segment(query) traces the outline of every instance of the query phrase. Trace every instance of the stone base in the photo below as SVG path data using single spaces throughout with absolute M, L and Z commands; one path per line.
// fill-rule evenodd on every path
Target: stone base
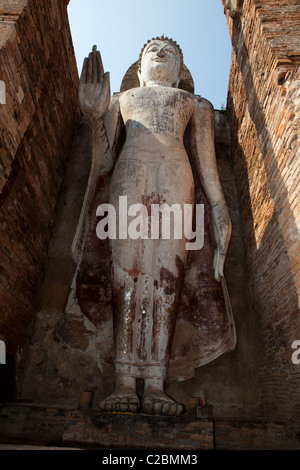
M 209 420 L 201 420 L 185 415 L 178 417 L 172 417 L 152 416 L 140 414 L 122 413 L 107 413 L 92 409 L 87 411 L 77 410 L 70 410 L 34 405 L 14 404 L 0 406 L 0 442 L 10 444 L 44 445 L 82 448 L 105 449 L 130 449 L 145 450 L 149 449 L 164 450 L 190 450 L 213 449 L 214 445 L 213 438 L 213 422 Z
M 210 421 L 201 421 L 185 417 L 178 418 L 155 416 L 114 413 L 107 413 L 89 412 L 85 414 L 76 412 L 72 412 L 67 415 L 68 423 L 63 435 L 63 443 L 80 446 L 84 443 L 86 445 L 108 449 L 118 448 L 119 449 L 141 449 L 139 450 L 152 449 L 160 450 L 167 449 L 187 450 L 206 449 L 213 449 L 213 423 Z
M 179 417 L 168 417 L 123 413 L 105 413 L 92 409 L 85 411 L 20 403 L 0 404 L 0 445 L 31 446 L 66 448 L 110 450 L 136 450 L 179 451 L 222 450 L 289 449 L 300 450 L 300 420 L 291 420 L 287 422 L 282 422 L 260 419 L 241 419 L 217 418 L 199 419 L 186 414 Z

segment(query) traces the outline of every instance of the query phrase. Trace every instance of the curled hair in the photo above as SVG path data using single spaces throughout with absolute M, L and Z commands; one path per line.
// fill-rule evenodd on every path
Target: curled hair
M 170 38 L 166 37 L 163 35 L 160 37 L 152 38 L 146 42 L 141 50 L 138 61 L 139 69 L 141 66 L 141 62 L 143 53 L 147 45 L 153 41 L 158 40 L 162 41 L 166 41 L 170 43 L 178 52 L 180 59 L 180 72 L 183 68 L 183 54 L 181 49 L 177 42 Z

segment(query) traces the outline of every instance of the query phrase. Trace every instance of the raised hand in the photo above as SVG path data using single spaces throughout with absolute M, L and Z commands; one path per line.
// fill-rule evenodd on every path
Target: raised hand
M 100 52 L 97 50 L 97 46 L 93 46 L 93 50 L 84 61 L 80 79 L 79 92 L 79 102 L 82 113 L 88 120 L 91 125 L 95 124 L 99 119 L 103 117 L 108 108 L 110 100 L 110 79 L 109 72 L 104 73 Z

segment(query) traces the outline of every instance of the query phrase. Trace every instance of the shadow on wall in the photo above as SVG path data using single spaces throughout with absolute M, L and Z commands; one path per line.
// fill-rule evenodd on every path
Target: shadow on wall
M 240 17 L 235 15 L 232 39 L 233 48 L 245 90 L 249 114 L 255 129 L 253 150 L 261 160 L 266 178 L 266 182 L 256 181 L 253 176 L 253 187 L 249 187 L 249 161 L 247 161 L 247 151 L 242 148 L 239 142 L 238 133 L 241 125 L 230 89 L 228 96 L 227 108 L 229 112 L 233 147 L 235 172 L 241 213 L 246 258 L 256 318 L 256 322 L 259 374 L 262 394 L 262 403 L 265 413 L 278 416 L 285 415 L 299 416 L 299 393 L 297 396 L 297 373 L 300 381 L 300 370 L 296 371 L 291 359 L 291 344 L 297 337 L 296 321 L 299 314 L 298 299 L 288 254 L 288 248 L 278 218 L 283 209 L 285 213 L 285 223 L 295 228 L 295 220 L 289 204 L 287 189 L 278 166 L 264 110 L 261 106 L 256 90 L 248 52 L 242 30 Z M 255 190 L 264 190 L 272 208 L 273 213 L 263 214 L 259 222 L 253 220 L 253 202 L 250 197 L 255 185 Z M 256 231 L 268 215 L 269 219 L 262 236 L 257 243 Z M 279 195 L 278 188 L 282 188 Z M 259 168 L 259 160 L 256 167 Z M 242 119 L 246 118 L 244 113 Z

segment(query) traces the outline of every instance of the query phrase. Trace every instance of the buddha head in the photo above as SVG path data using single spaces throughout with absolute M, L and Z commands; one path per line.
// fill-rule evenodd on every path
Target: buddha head
M 183 65 L 183 56 L 180 48 L 174 40 L 165 37 L 161 37 L 153 38 L 145 44 L 140 53 L 139 62 L 138 74 L 140 82 L 140 86 L 163 85 L 177 88 L 180 81 L 180 78 Z

